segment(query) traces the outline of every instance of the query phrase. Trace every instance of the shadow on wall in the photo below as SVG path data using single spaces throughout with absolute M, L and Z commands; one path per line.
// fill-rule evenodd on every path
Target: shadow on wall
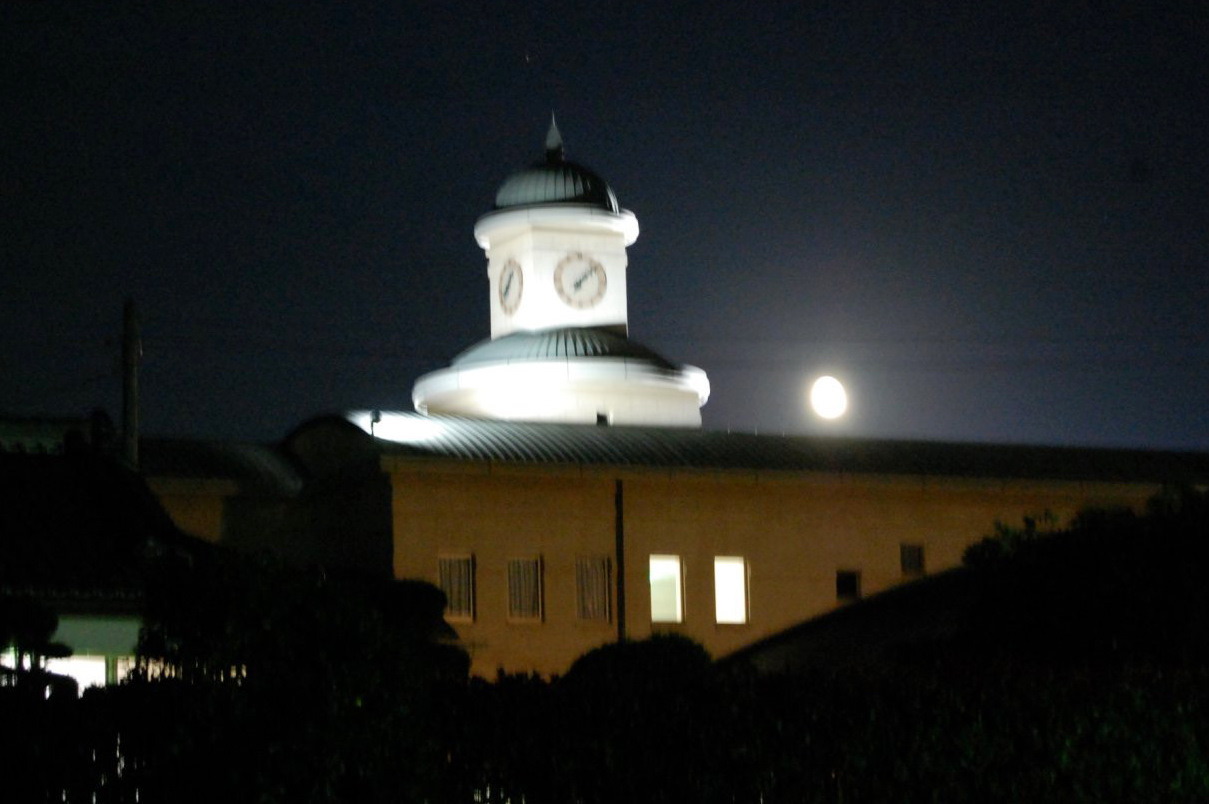
M 239 549 L 268 551 L 294 562 L 318 563 L 329 567 L 391 577 L 393 559 L 390 480 L 380 470 L 379 453 L 371 436 L 341 417 L 327 416 L 308 421 L 287 436 L 280 448 L 286 459 L 296 465 L 302 480 L 300 492 L 289 497 L 259 497 L 241 494 L 228 501 L 224 517 L 224 541 Z

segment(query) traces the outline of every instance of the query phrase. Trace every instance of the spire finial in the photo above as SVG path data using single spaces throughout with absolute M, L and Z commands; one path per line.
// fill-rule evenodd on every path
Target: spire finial
M 547 157 L 547 161 L 554 162 L 559 162 L 563 161 L 564 155 L 564 145 L 552 110 L 551 117 L 551 123 L 546 138 L 545 144 Z

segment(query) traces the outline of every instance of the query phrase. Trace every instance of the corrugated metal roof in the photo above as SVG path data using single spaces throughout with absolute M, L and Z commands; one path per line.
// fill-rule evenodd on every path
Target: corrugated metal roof
M 547 204 L 579 204 L 597 207 L 616 214 L 621 209 L 613 191 L 602 178 L 587 168 L 569 161 L 545 161 L 513 174 L 506 179 L 497 192 L 494 207 L 498 210 L 528 205 Z
M 510 463 L 725 470 L 926 475 L 971 478 L 1020 478 L 1154 482 L 1209 482 L 1209 454 L 1064 447 L 878 440 L 811 436 L 777 436 L 690 429 L 509 422 L 390 413 L 410 425 L 401 429 L 409 434 L 396 441 L 379 440 L 384 454 Z
M 452 361 L 452 365 L 460 367 L 488 363 L 504 363 L 518 361 L 557 360 L 569 358 L 618 358 L 643 361 L 658 369 L 675 372 L 676 366 L 652 350 L 618 333 L 603 329 L 587 327 L 567 327 L 535 331 L 519 331 L 494 339 L 485 340 L 463 351 Z
M 497 192 L 493 209 L 500 210 L 521 206 L 555 204 L 573 204 L 593 206 L 617 214 L 620 209 L 615 193 L 602 178 L 588 168 L 566 160 L 561 135 L 552 119 L 545 146 L 546 158 L 526 169 L 513 174 L 506 179 Z

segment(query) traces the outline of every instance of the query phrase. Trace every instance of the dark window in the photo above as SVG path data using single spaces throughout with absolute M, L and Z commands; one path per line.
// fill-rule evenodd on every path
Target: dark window
M 906 576 L 916 576 L 925 574 L 924 546 L 915 544 L 901 544 L 900 549 L 900 561 L 902 574 Z
M 838 601 L 847 601 L 859 599 L 861 595 L 860 584 L 860 571 L 840 570 L 836 574 L 836 596 Z

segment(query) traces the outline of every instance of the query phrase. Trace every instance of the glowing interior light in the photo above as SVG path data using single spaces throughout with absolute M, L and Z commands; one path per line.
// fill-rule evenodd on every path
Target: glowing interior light
M 651 622 L 665 622 L 678 623 L 683 621 L 682 584 L 679 556 L 670 555 L 651 555 L 650 560 Z
M 50 658 L 45 660 L 45 669 L 54 674 L 71 677 L 76 680 L 81 690 L 88 686 L 104 686 L 106 679 L 105 657 L 101 656 L 72 656 L 64 658 Z M 17 664 L 15 651 L 10 648 L 0 653 L 0 666 L 10 669 L 15 669 Z
M 46 664 L 47 670 L 53 673 L 71 677 L 77 682 L 78 687 L 81 692 L 88 687 L 103 687 L 106 683 L 106 664 L 104 656 L 73 656 L 68 658 L 54 659 L 47 659 Z
M 810 403 L 813 410 L 819 417 L 826 419 L 836 419 L 846 412 L 848 405 L 848 397 L 843 385 L 835 378 L 831 376 L 821 376 L 813 383 L 810 393 Z
M 746 567 L 744 558 L 720 556 L 715 558 L 715 586 L 716 622 L 722 624 L 741 624 L 747 622 L 747 606 Z

